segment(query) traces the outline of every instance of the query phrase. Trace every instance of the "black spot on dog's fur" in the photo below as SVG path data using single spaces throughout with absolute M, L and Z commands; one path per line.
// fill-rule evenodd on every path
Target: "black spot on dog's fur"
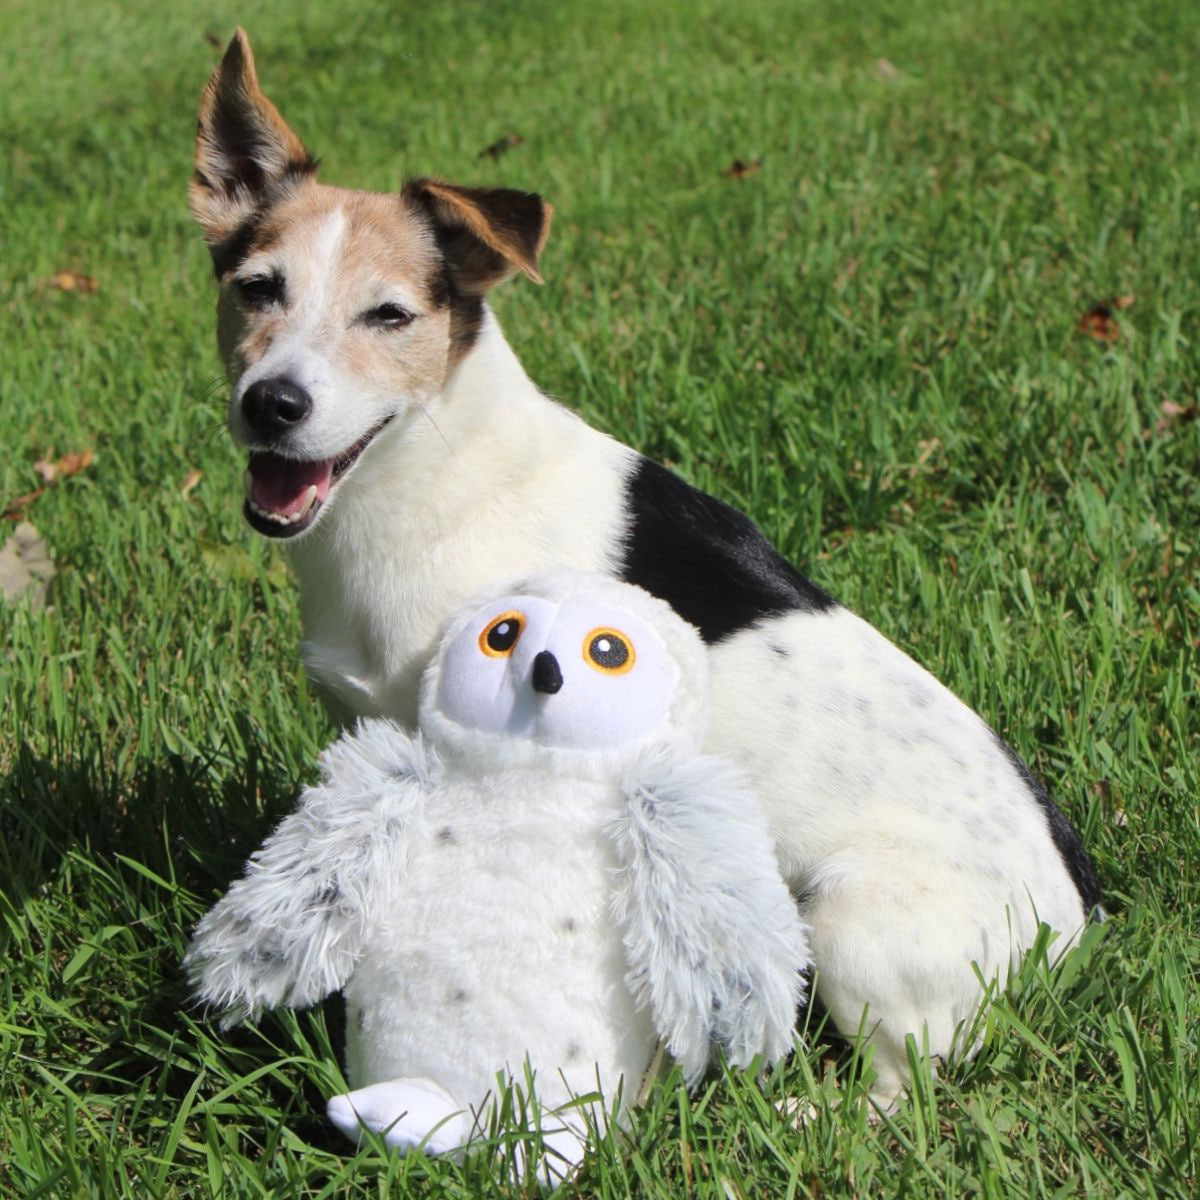
M 1095 869 L 1078 833 L 1052 800 L 1044 786 L 1035 778 L 1027 766 L 1011 747 L 992 730 L 992 736 L 1043 811 L 1054 843 L 1082 900 L 1085 912 L 1092 917 L 1101 908 L 1102 897 Z
M 464 276 L 470 276 L 472 268 L 469 260 L 473 255 L 483 253 L 498 260 L 500 256 L 481 244 L 474 236 L 461 229 L 448 228 L 434 218 L 431 205 L 419 188 L 409 185 L 400 199 L 412 212 L 414 208 L 423 215 L 434 238 L 440 255 L 440 265 L 429 285 L 429 300 L 435 309 L 450 309 L 450 364 L 458 363 L 475 344 L 482 326 L 485 310 L 483 291 L 464 285 Z
M 642 458 L 627 482 L 627 507 L 632 516 L 620 578 L 642 587 L 669 603 L 683 618 L 698 627 L 705 641 L 712 644 L 762 619 L 795 610 L 818 614 L 835 608 L 837 602 L 787 564 L 749 517 L 695 488 L 659 464 Z
M 470 295 L 458 297 L 451 307 L 450 334 L 450 361 L 459 361 L 471 349 L 478 337 L 482 326 L 485 309 L 483 297 Z
M 257 193 L 255 207 L 227 237 L 210 247 L 215 275 L 218 280 L 237 269 L 257 246 L 260 231 L 267 216 L 274 204 L 288 194 L 294 185 L 317 171 L 318 161 L 311 157 L 289 161 L 282 176 L 269 184 L 263 179 L 261 169 L 250 159 L 235 159 L 235 163 L 249 163 L 248 172 L 257 172 L 258 182 L 252 186 L 248 181 L 245 185 L 250 192 Z M 237 187 L 237 177 L 231 185 L 229 175 L 215 183 L 200 171 L 195 171 L 196 183 L 209 190 L 231 193 Z
M 457 362 L 471 349 L 479 335 L 485 310 L 483 295 L 462 292 L 456 281 L 454 269 L 447 255 L 446 234 L 435 225 L 433 230 L 442 258 L 439 269 L 430 282 L 429 296 L 432 307 L 437 310 L 450 309 L 450 362 Z
M 254 245 L 262 224 L 265 214 L 263 209 L 256 209 L 226 238 L 210 247 L 214 273 L 218 280 L 237 270 L 249 255 Z
M 456 294 L 456 289 L 449 264 L 443 259 L 440 264 L 439 268 L 430 281 L 429 288 L 429 298 L 431 306 L 436 310 L 440 310 L 450 306 L 455 298 Z
M 297 182 L 317 172 L 321 161 L 306 152 L 304 158 L 295 158 L 290 160 L 285 171 L 285 182 Z
M 574 917 L 567 917 L 562 922 L 562 926 L 563 930 L 569 933 L 574 933 L 577 929 L 577 924 Z
M 438 830 L 436 837 L 438 842 L 445 844 L 453 844 L 456 840 L 452 827 L 447 826 Z

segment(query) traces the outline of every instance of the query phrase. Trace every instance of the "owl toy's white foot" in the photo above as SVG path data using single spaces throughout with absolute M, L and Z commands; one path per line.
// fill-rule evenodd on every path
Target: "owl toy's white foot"
M 327 1118 L 352 1141 L 359 1141 L 364 1129 L 381 1135 L 388 1146 L 402 1154 L 418 1147 L 429 1155 L 443 1155 L 464 1150 L 472 1135 L 480 1132 L 478 1124 L 445 1090 L 430 1080 L 406 1078 L 382 1082 L 331 1098 L 327 1105 Z M 537 1172 L 539 1182 L 553 1188 L 571 1176 L 582 1161 L 587 1143 L 586 1124 L 568 1115 L 544 1113 L 541 1118 L 541 1142 L 543 1149 Z M 519 1179 L 530 1173 L 525 1146 L 516 1145 L 509 1151 Z
M 443 1089 L 431 1081 L 423 1079 L 398 1079 L 375 1084 L 332 1098 L 327 1104 L 327 1115 L 331 1122 L 351 1139 L 358 1142 L 364 1128 L 381 1135 L 389 1146 L 403 1153 L 419 1147 L 428 1154 L 441 1155 L 462 1148 L 472 1130 L 470 1115 Z

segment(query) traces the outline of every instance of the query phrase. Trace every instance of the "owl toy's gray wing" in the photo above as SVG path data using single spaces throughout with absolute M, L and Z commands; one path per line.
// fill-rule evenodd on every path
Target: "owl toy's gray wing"
M 423 741 L 387 721 L 366 720 L 327 749 L 321 759 L 322 783 L 303 792 L 296 812 L 285 819 L 248 861 L 243 875 L 198 924 L 183 964 L 198 998 L 226 1013 L 223 1024 L 230 1026 L 267 1008 L 310 1005 L 343 986 L 354 968 L 364 940 L 382 907 L 393 897 L 403 877 L 407 834 L 437 765 Z
M 807 933 L 779 871 L 767 827 L 757 799 L 739 772 L 723 760 L 701 759 L 674 765 L 651 759 L 624 785 L 626 805 L 610 829 L 621 866 L 613 913 L 623 928 L 630 991 L 649 1008 L 659 1035 L 691 1084 L 699 1079 L 716 1044 L 722 1046 L 731 1064 L 744 1067 L 758 1054 L 769 1062 L 788 1053 L 810 962 Z

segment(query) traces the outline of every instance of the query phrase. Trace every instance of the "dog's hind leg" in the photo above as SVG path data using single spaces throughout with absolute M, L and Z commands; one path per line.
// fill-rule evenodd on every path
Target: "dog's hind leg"
M 988 928 L 963 900 L 910 882 L 910 889 L 850 887 L 810 897 L 804 906 L 817 973 L 815 991 L 837 1029 L 848 1038 L 862 1037 L 861 1050 L 871 1049 L 875 1079 L 869 1089 L 874 1104 L 885 1110 L 892 1108 L 911 1077 L 907 1041 L 911 1034 L 918 1048 L 932 1063 L 975 1052 L 976 1046 L 961 1044 L 972 1028 L 984 996 L 980 972 L 987 978 L 1001 966 L 994 956 L 1000 952 L 1006 968 L 1010 948 L 1004 932 Z

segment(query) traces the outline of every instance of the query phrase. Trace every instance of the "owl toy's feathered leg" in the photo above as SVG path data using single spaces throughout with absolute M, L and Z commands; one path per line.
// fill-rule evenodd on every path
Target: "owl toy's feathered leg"
M 345 985 L 376 915 L 392 899 L 403 876 L 407 831 L 437 765 L 424 743 L 387 721 L 362 721 L 355 733 L 344 735 L 321 756 L 322 783 L 303 792 L 297 811 L 285 819 L 248 862 L 243 876 L 199 923 L 183 965 L 200 1000 L 224 1011 L 226 1026 L 280 1005 L 307 1006 Z
M 732 1064 L 745 1067 L 758 1054 L 770 1062 L 791 1050 L 796 1011 L 804 992 L 804 973 L 810 966 L 807 932 L 779 871 L 767 827 L 756 798 L 738 771 L 724 761 L 700 759 L 679 766 L 652 758 L 626 783 L 626 808 L 610 829 L 622 868 L 613 913 L 623 927 L 630 989 L 650 1008 L 657 1031 L 691 1083 L 697 1082 L 718 1043 Z

